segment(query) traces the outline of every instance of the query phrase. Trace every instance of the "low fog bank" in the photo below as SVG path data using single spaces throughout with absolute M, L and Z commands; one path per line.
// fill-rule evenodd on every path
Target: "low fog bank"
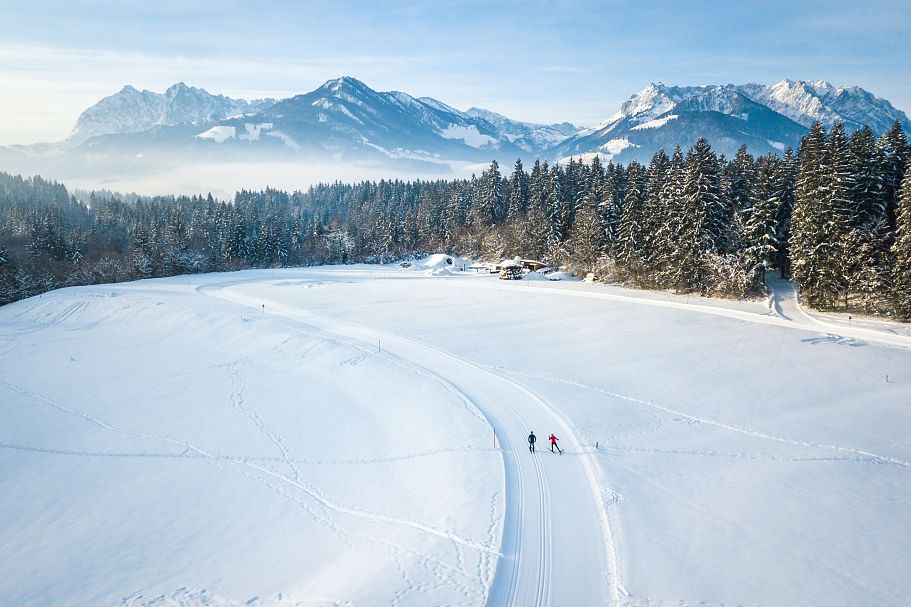
M 453 179 L 478 174 L 486 168 L 487 164 L 462 162 L 435 163 L 383 162 L 348 160 L 335 160 L 331 158 L 258 161 L 235 160 L 191 162 L 151 162 L 147 159 L 136 158 L 115 168 L 103 163 L 88 166 L 83 162 L 76 165 L 61 157 L 37 157 L 25 154 L 0 154 L 0 171 L 26 176 L 37 175 L 63 183 L 70 190 L 104 190 L 145 195 L 209 194 L 221 199 L 233 199 L 236 192 L 242 189 L 259 190 L 270 187 L 287 191 L 304 190 L 317 183 L 391 179 L 416 180 Z
M 393 165 L 383 166 L 368 166 L 345 162 L 331 162 L 320 164 L 293 162 L 254 163 L 250 162 L 231 162 L 190 165 L 168 170 L 121 177 L 66 177 L 59 180 L 70 189 L 118 191 L 149 195 L 186 194 L 210 194 L 219 199 L 232 199 L 238 190 L 260 190 L 270 187 L 287 191 L 304 190 L 315 184 L 339 181 L 344 182 L 377 181 L 382 179 L 427 180 L 470 176 L 472 172 L 480 173 L 484 166 L 463 164 L 448 170 L 443 166 L 437 173 Z

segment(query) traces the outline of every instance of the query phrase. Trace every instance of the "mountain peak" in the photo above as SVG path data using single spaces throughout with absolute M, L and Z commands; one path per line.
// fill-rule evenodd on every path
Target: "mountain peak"
M 372 90 L 363 82 L 351 76 L 343 76 L 328 80 L 316 90 L 328 90 L 336 92 L 347 89 L 364 90 Z
M 771 85 L 749 84 L 738 87 L 749 98 L 774 110 L 807 127 L 818 120 L 828 129 L 840 120 L 851 132 L 865 124 L 878 133 L 884 133 L 897 119 L 906 129 L 911 128 L 911 123 L 903 112 L 893 107 L 888 101 L 878 98 L 859 86 L 836 86 L 825 80 L 802 81 L 786 79 Z
M 213 122 L 244 111 L 250 105 L 244 100 L 237 100 L 219 95 L 212 95 L 202 89 L 190 86 L 183 82 L 177 82 L 169 87 L 163 94 L 144 90 L 140 92 L 131 85 L 124 86 L 118 93 L 104 98 L 81 114 L 72 133 L 67 140 L 70 144 L 79 144 L 92 137 L 107 135 L 143 132 L 158 126 L 172 126 Z

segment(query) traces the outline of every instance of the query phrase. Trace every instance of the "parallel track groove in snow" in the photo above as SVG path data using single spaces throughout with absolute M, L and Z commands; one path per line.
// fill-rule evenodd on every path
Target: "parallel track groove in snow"
M 614 540 L 592 457 L 583 449 L 566 421 L 547 403 L 519 383 L 438 348 L 388 332 L 343 321 L 270 298 L 239 292 L 245 285 L 262 287 L 265 280 L 217 282 L 198 288 L 201 293 L 258 310 L 266 302 L 270 314 L 314 326 L 332 335 L 355 339 L 364 344 L 375 344 L 378 337 L 383 338 L 383 350 L 438 376 L 473 403 L 493 427 L 503 453 L 506 488 L 506 510 L 500 556 L 487 604 L 492 605 L 579 605 L 616 603 L 623 594 Z M 542 451 L 532 457 L 520 443 L 531 429 L 546 437 L 548 427 L 562 433 L 567 454 L 561 458 Z M 552 489 L 550 480 L 558 481 L 559 489 Z M 561 492 L 555 503 L 552 490 Z

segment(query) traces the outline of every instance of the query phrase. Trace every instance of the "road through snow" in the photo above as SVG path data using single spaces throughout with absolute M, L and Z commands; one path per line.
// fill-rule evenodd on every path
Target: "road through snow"
M 594 462 L 572 432 L 569 425 L 547 403 L 519 383 L 435 347 L 380 330 L 335 319 L 268 297 L 268 282 L 235 281 L 201 286 L 199 292 L 321 329 L 343 339 L 374 347 L 380 341 L 383 352 L 436 376 L 484 415 L 494 430 L 504 458 L 506 490 L 506 510 L 500 559 L 487 603 L 491 605 L 602 605 L 618 603 L 625 593 L 619 575 L 616 549 L 603 489 L 599 485 Z M 550 453 L 544 438 L 553 431 L 560 438 L 564 451 L 562 456 Z M 525 439 L 531 430 L 540 438 L 537 455 L 529 454 Z
M 801 306 L 796 286 L 792 281 L 782 279 L 767 275 L 766 283 L 771 295 L 771 300 L 773 309 L 777 315 L 793 324 L 809 330 L 831 332 L 835 337 L 861 339 L 903 347 L 911 347 L 911 337 L 893 332 L 873 329 L 857 326 L 831 323 L 810 314 Z M 858 324 L 876 322 L 869 318 L 858 319 Z M 883 321 L 882 325 L 898 324 Z

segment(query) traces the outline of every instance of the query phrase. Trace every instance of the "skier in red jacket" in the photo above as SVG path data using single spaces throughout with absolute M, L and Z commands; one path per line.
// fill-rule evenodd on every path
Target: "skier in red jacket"
M 554 448 L 556 448 L 562 455 L 562 451 L 560 448 L 557 444 L 558 438 L 553 434 L 552 434 L 547 438 L 550 440 L 551 444 L 551 451 L 554 452 Z

